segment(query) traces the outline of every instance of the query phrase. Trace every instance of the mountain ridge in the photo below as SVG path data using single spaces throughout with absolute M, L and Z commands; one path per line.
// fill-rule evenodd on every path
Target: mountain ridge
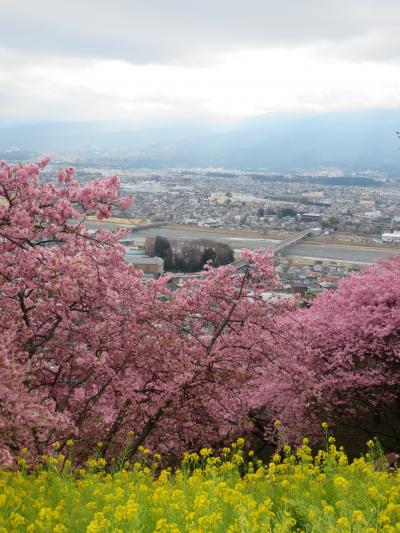
M 180 166 L 184 167 L 205 166 L 252 169 L 267 169 L 273 171 L 290 171 L 298 168 L 338 166 L 346 170 L 357 170 L 369 168 L 392 172 L 398 172 L 400 163 L 396 136 L 396 132 L 400 127 L 400 109 L 390 110 L 349 111 L 313 114 L 274 114 L 256 117 L 237 124 L 217 124 L 202 122 L 178 121 L 160 126 L 140 127 L 130 124 L 96 122 L 84 123 L 43 123 L 0 127 L 0 151 L 15 149 L 55 153 L 75 151 L 90 151 L 100 157 L 117 156 L 130 161 L 133 166 Z

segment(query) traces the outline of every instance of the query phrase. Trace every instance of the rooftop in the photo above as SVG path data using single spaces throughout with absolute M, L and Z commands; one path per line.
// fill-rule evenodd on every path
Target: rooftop
M 163 266 L 163 259 L 156 257 L 150 257 L 143 255 L 130 254 L 126 254 L 125 259 L 128 263 L 138 265 L 159 265 Z

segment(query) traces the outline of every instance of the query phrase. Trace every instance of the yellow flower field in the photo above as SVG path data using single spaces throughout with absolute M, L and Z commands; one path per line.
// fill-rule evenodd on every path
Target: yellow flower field
M 44 458 L 41 466 L 30 471 L 22 451 L 19 472 L 0 472 L 0 532 L 85 532 L 89 533 L 110 532 L 118 533 L 133 532 L 198 533 L 281 532 L 383 532 L 388 533 L 400 531 L 400 473 L 386 470 L 375 452 L 376 444 L 370 441 L 367 456 L 349 462 L 343 450 L 336 447 L 331 437 L 325 450 L 313 455 L 306 438 L 301 447 L 293 451 L 287 446 L 267 464 L 255 460 L 252 452 L 245 452 L 243 439 L 239 439 L 216 457 L 210 449 L 202 449 L 199 454 L 186 454 L 179 470 L 173 471 L 159 468 L 159 457 L 142 448 L 142 462 L 126 464 L 113 473 L 103 459 L 93 458 L 85 469 L 74 470 L 68 457 L 61 454 Z

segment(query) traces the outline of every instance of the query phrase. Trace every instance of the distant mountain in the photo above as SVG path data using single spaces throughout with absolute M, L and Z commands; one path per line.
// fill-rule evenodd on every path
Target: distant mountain
M 246 122 L 232 132 L 187 140 L 176 146 L 174 156 L 177 162 L 184 163 L 189 160 L 192 165 L 204 165 L 259 169 L 262 168 L 279 171 L 288 171 L 299 168 L 326 166 L 340 166 L 349 170 L 370 168 L 395 171 L 400 169 L 400 156 L 396 134 L 400 127 L 400 110 L 390 111 L 344 112 L 304 116 L 288 115 L 260 117 Z
M 98 157 L 122 159 L 127 165 L 140 166 L 223 166 L 229 168 L 264 169 L 282 171 L 331 166 L 339 166 L 347 170 L 378 169 L 400 174 L 400 156 L 396 134 L 400 127 L 400 110 L 373 110 L 353 112 L 340 112 L 320 114 L 274 114 L 262 116 L 234 125 L 217 125 L 204 123 L 179 122 L 161 127 L 141 128 L 110 123 L 79 123 L 18 125 L 0 129 L 0 152 L 9 149 L 33 150 L 41 153 L 53 153 L 90 150 Z
M 226 130 L 225 126 L 218 126 L 189 122 L 180 122 L 176 124 L 147 128 L 140 128 L 127 124 L 103 122 L 63 122 L 61 123 L 49 123 L 21 124 L 0 128 L 0 150 L 10 149 L 33 150 L 39 152 L 57 152 L 94 150 L 115 151 L 127 151 L 151 146 L 158 143 L 162 144 L 181 141 L 190 137 L 194 131 L 196 135 L 203 135 L 212 134 Z

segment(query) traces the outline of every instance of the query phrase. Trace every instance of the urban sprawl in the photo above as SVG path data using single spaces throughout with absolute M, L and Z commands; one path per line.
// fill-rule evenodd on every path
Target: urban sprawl
M 339 169 L 314 170 L 284 175 L 266 172 L 219 169 L 184 169 L 144 170 L 120 168 L 110 165 L 79 161 L 75 164 L 78 179 L 82 184 L 105 175 L 116 174 L 121 178 L 122 193 L 134 196 L 134 203 L 130 212 L 114 212 L 112 219 L 101 223 L 94 220 L 86 222 L 93 232 L 102 224 L 110 228 L 124 227 L 129 233 L 122 243 L 126 246 L 126 260 L 144 271 L 146 277 L 163 274 L 165 270 L 163 258 L 146 255 L 146 242 L 158 235 L 171 241 L 183 243 L 198 239 L 227 243 L 233 250 L 238 262 L 241 248 L 263 248 L 287 242 L 291 244 L 274 254 L 278 276 L 283 283 L 273 292 L 282 296 L 297 293 L 305 297 L 311 297 L 324 289 L 336 288 L 338 280 L 353 272 L 358 272 L 370 264 L 398 252 L 400 241 L 400 192 L 397 180 L 379 172 L 369 171 L 346 175 Z M 175 271 L 173 281 L 178 286 L 185 277 L 196 275 Z M 297 241 L 291 242 L 296 235 L 303 236 Z M 52 163 L 62 167 L 63 161 Z

